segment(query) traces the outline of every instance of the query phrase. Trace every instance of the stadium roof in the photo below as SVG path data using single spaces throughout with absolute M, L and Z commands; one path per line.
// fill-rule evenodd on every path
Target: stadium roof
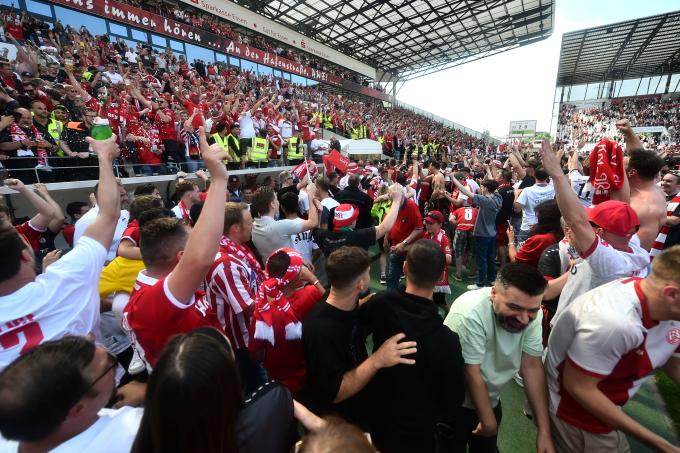
M 680 71 L 680 11 L 668 13 L 566 33 L 562 37 L 561 53 L 556 86 L 562 86 L 665 74 Z
M 407 2 L 394 0 L 237 0 L 239 4 L 363 62 L 405 80 L 418 77 L 546 38 L 552 33 L 554 0 L 483 0 L 479 1 L 415 0 Z

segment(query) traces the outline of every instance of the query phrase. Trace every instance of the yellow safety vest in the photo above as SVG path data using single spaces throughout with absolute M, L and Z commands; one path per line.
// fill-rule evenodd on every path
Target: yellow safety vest
M 228 146 L 226 140 L 226 136 L 225 138 L 221 137 L 219 133 L 216 133 L 211 135 L 211 136 L 219 146 L 223 149 L 228 152 Z M 229 162 L 225 158 L 224 163 L 225 163 Z
M 256 162 L 268 162 L 268 157 L 269 141 L 265 138 L 257 137 L 253 139 L 253 145 L 251 153 L 251 161 Z
M 378 142 L 382 144 L 384 144 L 384 138 L 383 136 L 379 136 L 378 138 Z
M 332 129 L 333 127 L 332 120 L 332 116 L 330 115 L 326 115 L 325 117 L 324 124 L 324 128 L 327 129 Z
M 351 139 L 358 139 L 359 137 L 359 129 L 357 128 L 352 128 L 351 133 Z
M 364 139 L 368 137 L 368 130 L 366 126 L 367 125 L 362 125 L 361 137 L 360 138 Z
M 238 137 L 231 134 L 227 134 L 225 142 L 226 142 L 226 148 L 228 152 L 228 153 L 231 157 L 233 162 L 240 162 L 240 159 L 238 155 L 234 150 L 229 147 L 229 141 L 230 137 L 232 139 L 232 143 L 236 143 L 235 144 L 236 149 L 240 151 L 240 143 Z
M 288 140 L 288 160 L 296 160 L 303 159 L 303 153 L 299 145 L 299 141 L 298 137 L 290 137 Z
M 428 154 L 428 150 L 429 148 L 427 144 L 423 144 L 422 147 L 422 153 L 424 154 Z
M 57 143 L 59 143 L 61 133 L 63 130 L 63 123 L 55 119 L 51 119 L 47 126 L 48 131 L 51 136 L 55 141 Z

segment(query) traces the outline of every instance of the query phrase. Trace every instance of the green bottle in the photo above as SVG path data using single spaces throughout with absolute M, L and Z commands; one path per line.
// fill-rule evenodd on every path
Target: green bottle
M 90 136 L 96 140 L 105 140 L 109 138 L 114 134 L 109 124 L 108 119 L 96 117 L 90 130 Z

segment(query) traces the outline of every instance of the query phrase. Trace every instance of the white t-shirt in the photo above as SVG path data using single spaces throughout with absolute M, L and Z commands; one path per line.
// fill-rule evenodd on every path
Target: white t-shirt
M 325 140 L 321 139 L 315 139 L 311 141 L 310 148 L 312 152 L 316 155 L 321 155 L 326 154 L 327 151 L 329 146 L 327 142 Z
M 569 270 L 570 274 L 560 296 L 559 303 L 552 324 L 559 313 L 578 297 L 595 288 L 619 278 L 632 277 L 643 277 L 647 275 L 650 261 L 649 253 L 640 247 L 638 235 L 634 235 L 629 242 L 630 251 L 626 252 L 615 249 L 602 239 L 597 236 L 590 248 L 580 255 L 580 259 L 577 259 Z
M 293 133 L 293 125 L 289 120 L 281 119 L 278 123 L 278 127 L 280 130 L 280 134 L 282 138 L 287 139 L 291 137 Z
M 98 420 L 85 431 L 69 439 L 50 451 L 52 453 L 61 453 L 84 452 L 93 453 L 126 452 L 130 451 L 138 430 L 144 410 L 127 406 L 116 410 L 112 409 L 100 409 Z M 0 453 L 19 453 L 19 442 L 6 440 L 0 436 Z
M 121 210 L 117 225 L 114 234 L 111 246 L 108 252 L 107 261 L 111 261 L 117 257 L 117 250 L 124 231 L 127 228 L 130 216 L 129 212 L 126 210 Z M 76 245 L 87 228 L 95 219 L 99 211 L 98 205 L 91 209 L 76 222 L 74 232 L 74 245 Z
M 256 133 L 252 116 L 251 112 L 247 110 L 239 119 L 239 123 L 240 129 L 239 138 L 251 138 L 255 137 Z
M 134 51 L 128 50 L 125 54 L 125 58 L 128 62 L 133 63 L 137 63 L 137 53 Z
M 662 366 L 673 356 L 680 358 L 680 321 L 665 321 L 657 322 L 650 319 L 645 296 L 640 287 L 641 278 L 627 278 L 614 281 L 583 294 L 554 318 L 554 326 L 551 332 L 545 362 L 545 366 L 550 396 L 550 411 L 564 421 L 582 430 L 598 434 L 609 433 L 611 429 L 578 405 L 561 387 L 565 362 L 569 361 L 571 365 L 585 374 L 603 379 L 598 386 L 606 396 L 617 405 L 622 406 L 634 395 L 653 370 Z
M 535 207 L 543 202 L 554 199 L 555 195 L 554 188 L 551 184 L 536 184 L 522 190 L 516 201 L 519 204 L 523 205 L 521 230 L 528 231 L 533 225 L 537 223 L 537 217 L 535 213 Z
M 287 219 L 275 220 L 269 216 L 262 216 L 254 220 L 252 234 L 252 239 L 263 260 L 267 259 L 271 253 L 280 248 L 286 247 L 293 248 L 293 243 L 292 236 L 302 232 L 302 219 Z
M 309 197 L 305 189 L 299 191 L 298 198 L 298 208 L 299 212 L 301 215 L 305 215 L 309 210 Z
M 99 278 L 106 258 L 106 251 L 102 244 L 84 235 L 73 249 L 49 267 L 33 281 L 9 295 L 0 297 L 0 354 L 0 371 L 23 353 L 44 341 L 59 339 L 67 335 L 82 336 L 92 332 L 98 337 L 100 303 L 98 289 Z
M 312 237 L 311 231 L 306 231 L 291 236 L 294 248 L 300 253 L 305 261 L 309 263 L 313 262 L 312 258 L 314 250 L 316 250 L 320 247 L 314 241 Z

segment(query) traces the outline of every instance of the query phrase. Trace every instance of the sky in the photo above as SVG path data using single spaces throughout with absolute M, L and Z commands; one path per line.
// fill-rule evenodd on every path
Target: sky
M 506 137 L 511 120 L 537 120 L 537 131 L 549 131 L 562 34 L 571 31 L 674 11 L 680 9 L 680 2 L 676 0 L 555 0 L 555 14 L 552 35 L 545 40 L 407 82 L 397 95 L 397 99 L 480 132 L 487 129 L 495 137 Z

